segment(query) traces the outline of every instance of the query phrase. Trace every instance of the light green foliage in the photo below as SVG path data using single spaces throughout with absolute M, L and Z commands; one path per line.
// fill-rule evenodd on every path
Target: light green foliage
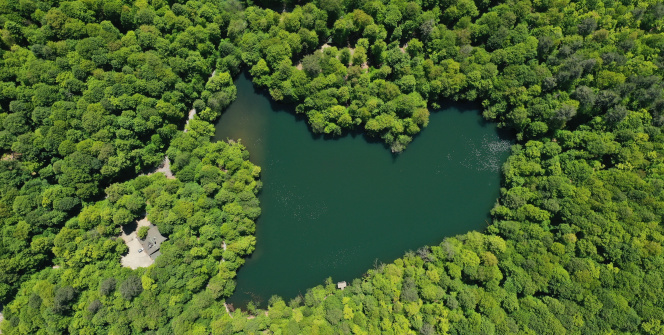
M 0 0 L 1 79 L 0 85 L 0 303 L 5 305 L 3 334 L 58 333 L 159 333 L 404 334 L 531 334 L 662 333 L 663 262 L 664 154 L 664 88 L 662 66 L 664 5 L 657 1 L 488 2 L 467 0 L 381 1 L 350 2 L 322 0 L 296 6 L 290 1 L 258 0 L 244 10 L 238 1 L 78 1 Z M 440 245 L 420 248 L 389 264 L 380 264 L 340 292 L 330 280 L 287 303 L 279 298 L 270 299 L 267 315 L 254 307 L 228 315 L 221 301 L 235 290 L 234 276 L 256 244 L 254 220 L 259 216 L 260 169 L 249 162 L 246 150 L 238 143 L 209 143 L 214 121 L 237 95 L 232 79 L 245 65 L 256 85 L 266 89 L 275 100 L 295 103 L 316 132 L 339 136 L 356 129 L 381 139 L 395 152 L 401 152 L 428 123 L 430 107 L 435 110 L 450 100 L 481 102 L 485 118 L 515 132 L 517 143 L 503 168 L 502 189 L 486 231 L 447 238 Z M 120 226 L 140 218 L 144 214 L 169 238 L 152 268 L 133 270 L 121 267 L 118 258 L 128 250 L 119 238 Z M 160 162 L 167 147 L 176 180 L 158 174 L 127 179 Z M 191 105 L 199 112 L 186 133 L 178 132 Z
M 217 119 L 225 108 L 229 106 L 232 101 L 234 101 L 237 95 L 237 90 L 232 81 L 231 75 L 227 72 L 219 73 L 216 72 L 209 80 L 205 86 L 205 90 L 201 96 L 203 99 L 207 99 L 207 105 L 208 107 L 200 111 L 197 115 L 203 120 L 211 122 Z
M 209 143 L 209 136 L 191 131 L 177 135 L 168 153 L 177 164 L 172 165 L 176 173 L 189 168 L 195 177 L 189 182 L 168 179 L 161 173 L 138 177 L 128 182 L 110 185 L 107 189 L 107 199 L 84 207 L 79 216 L 71 220 L 53 239 L 53 251 L 63 268 L 42 270 L 39 274 L 50 274 L 45 282 L 38 276 L 24 283 L 16 299 L 5 308 L 5 315 L 17 321 L 17 325 L 6 324 L 8 333 L 26 333 L 25 329 L 36 329 L 50 324 L 49 314 L 51 310 L 65 318 L 57 324 L 65 324 L 68 330 L 91 331 L 97 327 L 108 329 L 116 327 L 118 318 L 126 318 L 128 327 L 152 332 L 163 327 L 185 327 L 179 330 L 185 332 L 197 327 L 206 328 L 211 319 L 202 318 L 193 326 L 178 325 L 192 311 L 203 311 L 216 315 L 226 311 L 221 301 L 212 300 L 229 296 L 233 292 L 235 272 L 244 262 L 243 257 L 255 250 L 254 221 L 260 213 L 259 204 L 256 195 L 260 189 L 259 177 L 260 169 L 249 162 L 246 150 L 239 144 L 221 142 Z M 169 239 L 161 245 L 161 255 L 152 267 L 133 271 L 120 266 L 119 256 L 127 252 L 127 248 L 118 237 L 121 222 L 116 222 L 117 213 L 126 213 L 131 220 L 136 218 L 132 211 L 141 212 L 145 207 L 130 207 L 136 204 L 147 204 L 148 219 Z M 40 299 L 55 301 L 52 309 L 24 306 L 22 295 L 29 295 L 44 282 L 59 288 L 53 293 Z M 27 307 L 35 317 L 25 318 L 14 313 Z M 190 140 L 199 143 L 194 151 L 182 151 Z M 143 238 L 149 227 L 141 227 L 138 232 L 139 238 Z M 63 273 L 80 273 L 73 281 Z M 234 195 L 225 200 L 219 200 L 222 193 Z M 152 306 L 147 318 L 143 306 Z M 219 185 L 206 191 L 205 186 L 212 183 Z M 95 315 L 97 319 L 92 324 L 91 317 Z
M 90 201 L 98 200 L 105 187 L 159 164 L 167 147 L 186 115 L 187 107 L 203 93 L 205 84 L 217 60 L 216 47 L 220 42 L 220 23 L 224 23 L 219 6 L 168 6 L 164 1 L 106 1 L 102 3 L 79 1 L 56 3 L 31 1 L 3 1 L 0 6 L 3 74 L 0 80 L 0 153 L 12 159 L 0 161 L 0 203 L 2 238 L 0 245 L 0 261 L 3 265 L 0 277 L 0 303 L 5 304 L 21 282 L 39 269 L 49 266 L 54 255 L 49 248 L 27 247 L 34 241 L 53 241 L 59 230 Z M 144 209 L 144 199 L 129 199 L 115 208 L 85 209 L 79 224 L 84 229 L 132 222 Z M 235 98 L 234 88 L 227 73 L 211 90 L 210 106 L 219 109 L 207 116 L 211 121 Z M 230 58 L 224 58 L 224 70 L 231 71 L 237 62 Z M 5 239 L 10 235 L 21 239 L 19 243 Z M 224 57 L 240 56 L 231 50 Z M 21 222 L 32 228 L 22 231 Z M 111 194 L 112 202 L 120 195 Z
M 149 226 L 143 226 L 139 228 L 137 232 L 137 235 L 139 239 L 145 239 L 145 238 L 147 235 L 150 228 Z

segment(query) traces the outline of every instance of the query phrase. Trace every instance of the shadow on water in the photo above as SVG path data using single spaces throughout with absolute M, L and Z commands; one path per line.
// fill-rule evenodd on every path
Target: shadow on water
M 437 109 L 429 108 L 431 114 L 438 113 L 446 113 L 455 111 L 459 113 L 474 113 L 478 115 L 477 124 L 481 127 L 496 127 L 496 131 L 499 139 L 505 141 L 514 142 L 517 133 L 513 128 L 497 127 L 496 121 L 487 120 L 482 113 L 483 108 L 481 102 L 469 101 L 456 101 L 447 99 L 441 102 L 442 107 Z M 414 141 L 416 137 L 421 136 L 422 131 L 414 136 Z M 422 130 L 425 131 L 426 127 Z
M 516 134 L 517 134 L 515 130 L 514 129 L 506 128 L 497 128 L 496 130 L 498 137 L 502 140 L 508 141 L 512 143 L 513 145 L 515 142 Z
M 302 114 L 296 112 L 296 107 L 294 103 L 283 102 L 275 101 L 266 89 L 258 87 L 253 84 L 253 79 L 251 75 L 245 70 L 238 76 L 251 82 L 252 84 L 253 93 L 262 97 L 268 100 L 270 107 L 273 112 L 282 113 L 287 113 L 291 114 L 295 117 L 298 122 L 306 122 L 306 116 Z
M 341 135 L 334 135 L 314 132 L 313 128 L 309 123 L 305 114 L 297 112 L 295 103 L 279 102 L 274 100 L 266 89 L 256 87 L 255 85 L 252 85 L 254 93 L 263 97 L 268 100 L 271 110 L 277 113 L 287 113 L 293 115 L 298 123 L 303 122 L 306 126 L 313 140 L 336 141 L 348 136 L 354 139 L 360 137 L 364 139 L 367 143 L 378 144 L 390 151 L 390 146 L 386 144 L 383 140 L 378 137 L 369 135 L 361 128 L 357 127 L 349 130 L 344 130 Z M 245 69 L 239 76 L 243 77 L 252 82 L 252 77 Z M 394 157 L 398 157 L 398 153 L 394 153 Z
M 310 135 L 313 140 L 338 141 L 346 137 L 350 137 L 354 139 L 361 138 L 369 144 L 376 144 L 381 146 L 391 152 L 391 147 L 384 140 L 377 136 L 373 136 L 364 131 L 361 127 L 355 127 L 349 130 L 344 130 L 341 135 L 334 135 L 315 132 L 309 123 L 305 114 L 297 112 L 295 103 L 287 103 L 275 101 L 266 89 L 256 87 L 252 85 L 254 93 L 263 97 L 268 100 L 272 111 L 279 113 L 287 113 L 293 115 L 298 123 L 304 123 L 309 131 Z M 481 111 L 483 109 L 481 103 L 466 101 L 462 102 L 447 99 L 441 102 L 442 107 L 435 109 L 428 107 L 431 114 L 438 113 L 449 113 L 453 112 L 464 113 L 474 113 L 478 115 L 477 122 L 481 127 L 495 127 L 495 122 L 485 119 Z M 502 140 L 512 141 L 516 136 L 514 130 L 506 128 L 497 128 L 498 137 Z M 426 127 L 412 137 L 413 139 L 411 143 L 416 141 L 427 128 Z M 252 77 L 247 71 L 243 71 L 240 75 L 252 82 Z M 392 152 L 393 161 L 395 161 L 402 155 L 398 152 Z

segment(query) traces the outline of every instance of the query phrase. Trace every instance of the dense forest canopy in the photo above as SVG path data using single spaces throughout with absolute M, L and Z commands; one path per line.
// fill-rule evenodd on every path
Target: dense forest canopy
M 64 333 L 81 334 L 219 334 L 268 332 L 286 334 L 377 334 L 493 333 L 546 334 L 621 332 L 655 334 L 664 333 L 664 268 L 662 218 L 664 211 L 664 82 L 664 5 L 661 1 L 601 0 L 572 1 L 394 0 L 355 1 L 323 0 L 313 2 L 172 0 L 0 0 L 0 221 L 0 303 L 6 320 L 0 326 L 4 334 Z M 259 216 L 260 169 L 249 162 L 248 153 L 240 143 L 210 142 L 214 122 L 237 95 L 232 78 L 246 68 L 257 86 L 265 88 L 274 100 L 295 103 L 313 131 L 339 137 L 352 131 L 380 138 L 394 152 L 401 152 L 427 126 L 429 113 L 450 99 L 482 102 L 484 117 L 514 131 L 518 141 L 504 166 L 501 196 L 491 213 L 494 222 L 484 231 L 448 238 L 437 246 L 425 246 L 390 264 L 378 265 L 341 292 L 329 281 L 286 303 L 281 297 L 271 298 L 266 310 L 227 310 L 223 299 L 233 293 L 235 273 L 254 246 L 255 219 Z M 121 267 L 119 260 L 128 248 L 117 238 L 122 226 L 146 216 L 169 238 L 153 266 L 136 270 Z M 176 179 L 157 174 L 138 175 L 158 165 L 168 154 Z M 182 132 L 185 119 L 192 107 L 198 113 Z

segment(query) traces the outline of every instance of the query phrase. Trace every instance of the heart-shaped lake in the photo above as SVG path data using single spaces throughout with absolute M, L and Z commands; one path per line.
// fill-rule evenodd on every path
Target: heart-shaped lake
M 401 256 L 405 251 L 439 243 L 446 237 L 486 227 L 489 213 L 499 194 L 500 168 L 509 153 L 510 142 L 499 134 L 494 124 L 484 122 L 477 108 L 451 107 L 432 113 L 429 124 L 401 155 L 395 156 L 380 143 L 371 143 L 362 136 L 346 136 L 340 139 L 328 140 L 313 135 L 304 120 L 293 115 L 292 108 L 272 104 L 269 98 L 256 91 L 245 73 L 236 80 L 238 98 L 224 113 L 216 126 L 216 139 L 240 139 L 251 153 L 251 161 L 262 167 L 263 190 L 260 195 L 262 215 L 257 222 L 257 249 L 238 273 L 236 294 L 229 300 L 239 307 L 251 299 L 264 303 L 273 294 L 289 299 L 332 276 L 334 281 L 349 281 L 360 276 L 378 262 L 389 262 Z

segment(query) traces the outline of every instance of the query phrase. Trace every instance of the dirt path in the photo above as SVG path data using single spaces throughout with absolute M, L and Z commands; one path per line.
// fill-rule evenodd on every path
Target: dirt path
M 137 232 L 140 227 L 151 225 L 147 218 L 147 217 L 137 222 L 137 226 L 136 230 L 127 235 L 123 231 L 120 237 L 124 240 L 129 249 L 128 253 L 120 259 L 122 266 L 136 269 L 139 267 L 147 267 L 154 263 L 154 260 L 149 256 L 147 252 L 138 252 L 138 250 L 142 248 L 137 236 Z
M 400 47 L 400 49 L 402 53 L 406 53 L 407 52 L 406 50 L 408 46 L 407 42 L 406 44 L 403 45 L 405 46 Z
M 368 69 L 369 67 L 368 62 L 365 62 L 359 66 L 363 69 Z M 303 66 L 301 60 L 296 66 L 297 69 L 299 70 L 303 70 Z M 330 45 L 326 43 L 319 49 L 322 51 L 324 51 L 324 49 L 330 47 Z M 354 55 L 355 49 L 350 47 L 349 48 L 351 56 L 351 57 Z M 405 52 L 404 48 L 407 47 L 407 43 L 405 47 L 399 48 L 403 51 L 401 52 Z
M 147 174 L 148 176 L 154 173 L 159 172 L 163 173 L 169 179 L 175 179 L 175 178 L 170 168 L 170 161 L 168 157 L 169 156 L 165 156 L 164 160 L 160 166 L 156 170 L 152 171 Z M 197 112 L 195 108 L 193 108 L 189 111 L 185 126 L 184 131 L 185 132 L 189 131 L 187 127 L 190 121 L 193 119 Z M 216 70 L 214 70 L 210 77 L 211 79 L 216 74 Z
M 189 112 L 187 120 L 185 126 L 184 132 L 186 133 L 188 131 L 188 127 L 187 127 L 190 121 L 191 120 L 193 119 L 196 113 L 197 112 L 195 108 L 192 108 Z
M 227 246 L 225 240 L 223 241 L 222 242 L 222 247 L 225 252 L 227 248 Z M 225 262 L 225 260 L 222 256 L 221 262 Z
M 227 313 L 231 318 L 233 318 L 232 314 L 231 314 L 227 304 L 224 301 L 224 305 Z
M 13 152 L 10 154 L 5 154 L 0 160 L 5 161 L 12 161 L 17 159 L 22 155 L 19 153 Z
M 147 226 L 151 224 L 146 217 L 137 222 L 137 229 L 128 235 L 123 232 L 120 236 L 128 247 L 129 249 L 128 253 L 120 259 L 122 266 L 136 269 L 139 267 L 147 267 L 154 263 L 154 260 L 149 256 L 147 252 L 138 252 L 138 250 L 142 248 L 142 246 L 137 237 L 137 232 L 140 227 Z M 169 179 L 176 179 L 170 168 L 171 163 L 169 157 L 165 156 L 164 160 L 159 167 L 147 173 L 148 176 L 157 173 L 162 173 Z M 187 132 L 187 126 L 194 117 L 196 113 L 196 109 L 192 108 L 189 112 L 184 132 Z M 211 78 L 216 75 L 216 70 L 214 70 L 210 77 Z M 226 250 L 226 244 L 224 240 L 223 245 L 224 250 Z M 226 307 L 227 312 L 231 315 L 227 305 Z
M 369 62 L 365 62 L 360 65 L 360 67 L 363 69 L 367 69 L 369 68 L 368 63 Z M 350 52 L 351 56 L 351 59 L 354 56 L 355 48 L 353 48 L 349 47 Z M 352 64 L 353 66 L 356 64 Z
M 170 161 L 168 157 L 169 156 L 165 156 L 164 160 L 160 166 L 147 174 L 148 176 L 153 174 L 156 173 L 162 173 L 169 179 L 175 179 L 175 177 L 172 172 L 170 168 Z
M 187 120 L 185 126 L 184 132 L 186 132 L 188 131 L 187 127 L 190 121 L 191 120 L 192 120 L 197 112 L 195 108 L 193 108 L 189 111 Z M 215 76 L 216 72 L 216 69 L 214 69 L 208 80 Z
M 331 46 L 327 43 L 326 43 L 322 45 L 320 49 L 322 51 L 324 51 L 324 49 L 329 47 Z M 302 70 L 303 68 L 301 60 L 296 66 L 296 67 L 298 70 Z

